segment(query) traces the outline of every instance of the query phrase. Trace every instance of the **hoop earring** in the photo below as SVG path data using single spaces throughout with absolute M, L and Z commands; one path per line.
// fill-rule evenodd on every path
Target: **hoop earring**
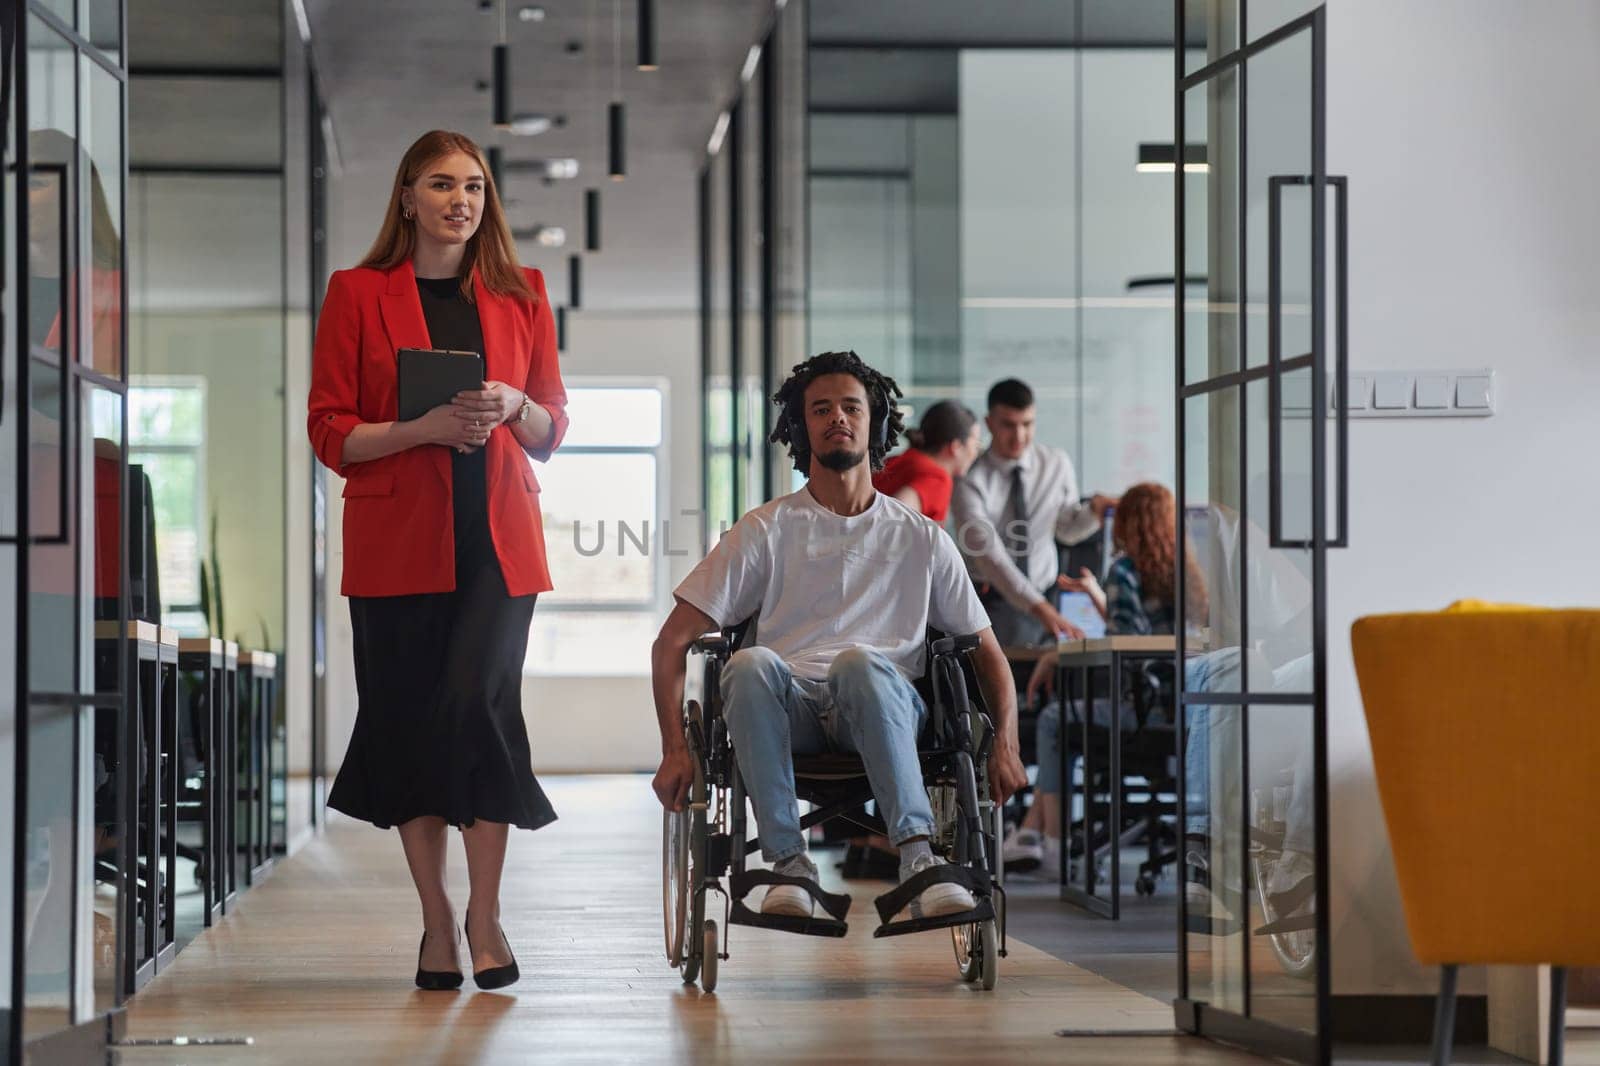
M 407 221 L 413 220 L 414 216 L 414 212 L 409 208 L 403 208 L 402 212 L 403 218 Z

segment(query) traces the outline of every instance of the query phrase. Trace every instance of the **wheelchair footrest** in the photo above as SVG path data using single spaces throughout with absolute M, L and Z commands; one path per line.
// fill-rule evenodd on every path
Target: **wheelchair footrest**
M 966 888 L 978 902 L 980 907 L 986 903 L 991 895 L 991 878 L 988 873 L 963 866 L 942 863 L 930 867 L 914 875 L 891 890 L 877 897 L 873 902 L 884 927 L 890 926 L 894 917 L 933 884 L 952 883 Z M 987 917 L 993 917 L 992 909 Z M 962 924 L 960 921 L 947 924 Z M 912 919 L 919 922 L 925 919 Z
M 831 918 L 803 917 L 788 915 L 764 914 L 751 910 L 741 902 L 734 902 L 730 910 L 729 919 L 731 924 L 770 929 L 804 935 L 842 938 L 848 933 L 848 925 L 843 921 Z
M 984 922 L 996 918 L 990 899 L 980 899 L 976 908 L 941 916 L 908 919 L 900 922 L 891 922 L 880 926 L 874 933 L 874 938 L 882 938 L 941 929 Z
M 730 895 L 732 902 L 729 917 L 731 923 L 816 936 L 843 937 L 849 931 L 845 920 L 854 900 L 848 894 L 827 893 L 815 882 L 807 879 L 780 875 L 770 870 L 758 869 L 739 872 L 730 878 Z M 762 885 L 793 885 L 806 891 L 827 917 L 763 914 L 751 910 L 742 901 L 753 888 Z

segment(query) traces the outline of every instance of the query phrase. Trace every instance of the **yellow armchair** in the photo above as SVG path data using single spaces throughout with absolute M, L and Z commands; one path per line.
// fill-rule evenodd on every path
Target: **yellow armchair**
M 1365 617 L 1352 626 L 1352 647 L 1372 745 L 1376 774 L 1413 949 L 1421 962 L 1443 966 L 1434 1061 L 1448 1058 L 1458 964 L 1551 964 L 1553 973 L 1551 1052 L 1559 1062 L 1564 967 L 1600 964 L 1600 709 L 1600 611 L 1501 607 L 1465 600 L 1444 612 Z

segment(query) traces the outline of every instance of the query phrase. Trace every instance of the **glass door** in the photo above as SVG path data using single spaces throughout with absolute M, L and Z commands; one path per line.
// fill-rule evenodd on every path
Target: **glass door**
M 1329 188 L 1324 159 L 1324 8 L 1285 0 L 1180 0 L 1176 114 L 1178 141 L 1176 244 L 1180 276 L 1204 280 L 1204 296 L 1194 287 L 1177 313 L 1178 485 L 1186 532 L 1179 562 L 1192 577 L 1185 583 L 1181 728 L 1184 891 L 1181 895 L 1179 1027 L 1291 1060 L 1322 1063 L 1330 1057 L 1326 802 L 1325 551 L 1341 542 L 1328 531 L 1343 528 L 1342 473 L 1329 483 L 1330 436 L 1341 446 L 1326 387 L 1329 347 L 1343 353 L 1342 333 L 1329 344 L 1327 282 L 1343 271 L 1329 269 Z
M 146 753 L 128 713 L 130 585 L 124 251 L 126 91 L 120 3 L 109 0 L 33 0 L 4 6 L 4 170 L 0 200 L 3 395 L 0 404 L 0 623 L 5 686 L 0 706 L 7 788 L 5 839 L 5 977 L 0 982 L 0 1008 L 8 1009 L 4 1061 L 67 1059 L 105 1044 L 105 1016 L 131 993 L 128 965 L 136 926 L 155 917 L 135 907 L 134 885 L 158 873 L 134 862 L 141 841 L 127 810 L 130 776 Z

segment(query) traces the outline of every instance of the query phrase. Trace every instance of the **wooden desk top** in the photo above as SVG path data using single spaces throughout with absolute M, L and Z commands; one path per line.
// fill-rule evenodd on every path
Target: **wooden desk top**
M 140 642 L 157 643 L 166 643 L 165 635 L 173 631 L 146 621 L 130 619 L 127 623 L 125 634 L 127 639 Z M 118 638 L 118 625 L 116 621 L 104 620 L 94 622 L 94 638 L 98 640 L 109 640 Z
M 1109 652 L 1124 652 L 1175 653 L 1177 649 L 1176 637 L 1170 635 L 1118 635 L 1105 637 L 1059 642 L 1056 648 L 1058 656 L 1064 660 L 1076 655 Z
M 180 653 L 194 653 L 218 655 L 222 655 L 222 643 L 218 638 L 200 637 L 198 638 L 182 638 L 179 642 Z
M 269 672 L 275 671 L 276 661 L 276 654 L 269 652 L 243 650 L 238 653 L 238 660 L 241 667 L 250 667 L 258 671 Z

